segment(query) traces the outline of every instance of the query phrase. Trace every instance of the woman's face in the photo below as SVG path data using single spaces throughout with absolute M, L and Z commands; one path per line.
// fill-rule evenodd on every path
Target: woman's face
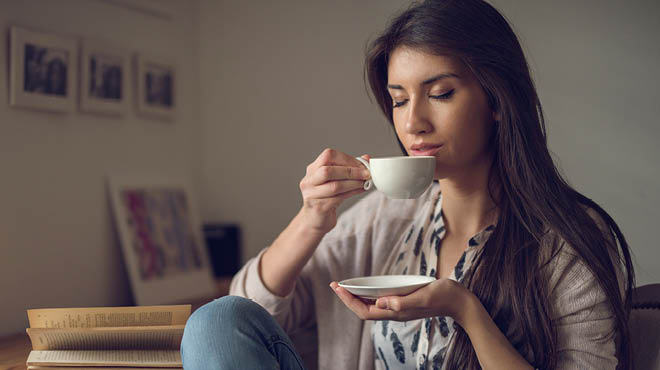
M 492 157 L 488 144 L 496 115 L 490 110 L 485 93 L 469 69 L 454 57 L 432 55 L 407 47 L 397 47 L 391 55 L 388 67 L 388 89 L 392 99 L 394 124 L 397 135 L 410 156 L 427 155 L 436 157 L 436 179 L 469 175 L 476 171 L 487 171 Z

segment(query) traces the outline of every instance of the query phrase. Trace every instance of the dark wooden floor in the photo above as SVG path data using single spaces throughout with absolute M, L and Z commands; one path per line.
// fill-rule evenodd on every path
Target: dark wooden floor
M 25 332 L 0 338 L 0 370 L 27 370 L 26 361 L 28 355 L 31 350 L 31 344 L 29 338 Z M 210 301 L 215 298 L 228 294 L 229 288 L 230 278 L 225 278 L 216 280 L 217 290 L 217 295 L 213 297 L 201 298 L 197 300 L 187 303 L 192 305 L 192 312 L 202 305 Z

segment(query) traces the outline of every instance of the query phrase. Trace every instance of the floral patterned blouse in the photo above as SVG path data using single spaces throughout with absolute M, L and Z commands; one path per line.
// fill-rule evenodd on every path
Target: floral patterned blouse
M 375 368 L 379 370 L 412 369 L 423 370 L 427 369 L 438 370 L 444 369 L 444 362 L 447 350 L 455 333 L 455 324 L 452 317 L 432 317 L 404 322 L 390 321 L 385 320 L 376 322 L 371 328 L 375 354 Z M 440 250 L 445 233 L 444 221 L 442 214 L 442 198 L 439 190 L 434 199 L 434 205 L 424 209 L 417 214 L 403 243 L 397 247 L 398 257 L 388 274 L 414 274 L 435 276 Z M 493 224 L 470 238 L 467 247 L 454 268 L 449 278 L 458 282 L 462 282 L 466 272 L 470 269 L 472 263 L 494 229 Z

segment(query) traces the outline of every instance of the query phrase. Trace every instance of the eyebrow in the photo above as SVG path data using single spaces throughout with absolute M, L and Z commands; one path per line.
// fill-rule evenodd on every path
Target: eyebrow
M 452 78 L 461 78 L 458 75 L 450 72 L 445 72 L 447 73 L 442 73 L 425 80 L 421 82 L 420 86 L 428 85 L 435 82 L 443 79 Z M 389 84 L 387 86 L 388 89 L 392 89 L 403 90 L 403 88 L 401 85 Z

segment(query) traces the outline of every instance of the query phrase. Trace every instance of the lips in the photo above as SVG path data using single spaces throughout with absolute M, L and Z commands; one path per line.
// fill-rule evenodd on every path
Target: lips
M 434 144 L 423 143 L 419 144 L 415 144 L 410 147 L 410 151 L 411 155 L 416 156 L 432 156 L 436 154 L 440 149 L 442 145 L 440 144 Z

